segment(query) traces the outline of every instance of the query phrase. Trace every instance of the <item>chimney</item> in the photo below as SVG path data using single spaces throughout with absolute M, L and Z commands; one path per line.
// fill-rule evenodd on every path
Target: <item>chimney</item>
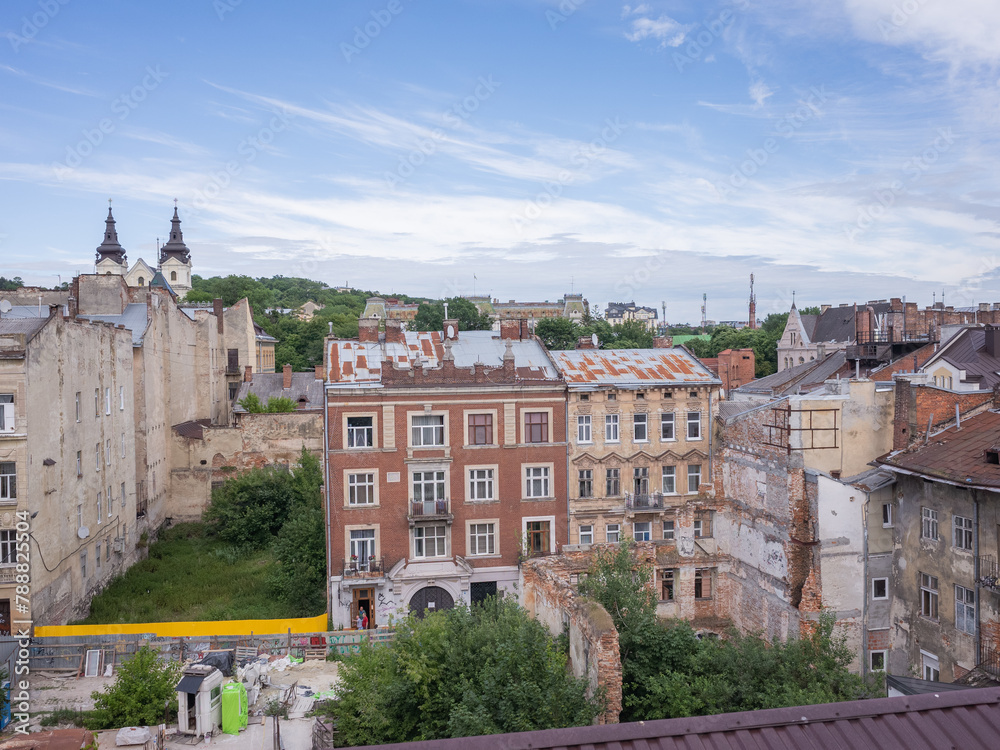
M 821 314 L 824 313 L 831 308 L 831 304 L 822 304 L 821 307 Z
M 359 320 L 359 341 L 361 342 L 378 343 L 379 321 L 377 318 L 363 318 Z
M 459 335 L 458 323 L 458 319 L 445 319 L 443 322 L 443 340 L 453 341 L 457 340 Z
M 318 380 L 325 380 L 325 370 L 324 365 L 315 365 L 315 378 Z
M 594 343 L 592 336 L 582 336 L 579 337 L 575 348 L 578 350 L 592 350 L 597 348 Z
M 1000 353 L 1000 327 L 989 325 L 985 327 L 985 343 L 986 353 L 992 357 L 997 357 Z
M 653 348 L 658 349 L 667 349 L 673 347 L 673 340 L 672 336 L 655 336 L 653 339 Z
M 49 307 L 48 316 L 51 317 L 60 316 L 62 306 L 58 304 L 51 304 L 47 306 Z
M 988 303 L 982 302 L 978 304 L 978 312 L 988 312 L 990 308 L 990 304 Z
M 389 319 L 387 318 L 385 322 L 385 343 L 400 343 L 405 344 L 405 337 L 401 321 L 396 319 Z
M 243 377 L 244 382 L 252 382 L 253 376 L 253 367 L 250 365 L 246 365 L 244 369 L 244 379 Z
M 292 380 L 292 366 L 289 364 L 285 364 L 282 371 L 283 377 L 283 389 L 287 390 L 291 388 Z
M 523 334 L 526 327 L 526 321 L 517 319 L 504 319 L 500 321 L 500 338 L 507 340 L 521 340 L 524 336 Z
M 817 343 L 817 354 L 816 356 L 817 360 L 822 360 L 826 358 L 825 343 Z
M 217 321 L 217 329 L 219 334 L 224 334 L 224 314 L 223 301 L 220 297 L 213 299 L 213 311 Z

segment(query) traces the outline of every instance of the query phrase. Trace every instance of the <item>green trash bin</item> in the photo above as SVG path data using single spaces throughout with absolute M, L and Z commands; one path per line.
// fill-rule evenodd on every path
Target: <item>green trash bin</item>
M 245 686 L 241 683 L 232 682 L 223 686 L 223 690 L 221 698 L 222 726 L 222 732 L 237 735 L 241 729 L 245 729 L 248 724 L 248 700 Z

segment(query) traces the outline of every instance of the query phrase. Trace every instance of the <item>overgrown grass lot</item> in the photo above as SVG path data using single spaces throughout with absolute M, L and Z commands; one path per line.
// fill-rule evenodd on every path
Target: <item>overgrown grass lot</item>
M 72 624 L 93 624 L 278 618 L 290 616 L 288 607 L 274 596 L 270 581 L 276 565 L 273 552 L 268 548 L 244 551 L 208 534 L 204 523 L 182 523 L 165 530 L 158 541 L 151 545 L 147 559 L 134 565 L 124 574 L 113 580 L 102 593 L 93 599 L 89 617 Z

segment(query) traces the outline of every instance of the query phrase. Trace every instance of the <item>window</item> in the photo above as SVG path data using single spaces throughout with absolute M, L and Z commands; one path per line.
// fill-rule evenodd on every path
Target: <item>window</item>
M 592 419 L 590 415 L 579 415 L 577 418 L 577 439 L 578 443 L 592 443 Z
M 589 394 L 580 394 L 578 398 L 579 398 L 580 401 L 589 401 Z
M 81 419 L 81 393 L 76 391 L 75 398 L 75 414 L 76 422 L 80 423 Z
M 14 432 L 15 426 L 14 399 L 12 394 L 0 394 L 0 432 Z
M 893 509 L 891 503 L 882 503 L 882 524 L 884 528 L 889 528 L 893 526 Z
M 550 496 L 549 489 L 549 467 L 525 467 L 525 473 L 526 485 L 525 496 L 529 498 L 544 498 Z
M 956 629 L 967 633 L 974 634 L 976 629 L 976 602 L 974 589 L 964 587 L 957 585 L 955 587 L 955 605 L 956 609 L 955 620 Z
M 648 494 L 648 467 L 637 467 L 633 469 L 633 490 L 636 495 L 644 495 Z
M 675 524 L 675 520 L 664 520 L 662 524 L 662 538 L 666 541 L 674 541 L 676 532 Z
M 347 447 L 352 448 L 373 447 L 373 417 L 355 416 L 357 417 L 347 417 Z
M 526 521 L 526 533 L 528 550 L 529 554 L 546 554 L 551 551 L 550 528 L 550 522 L 546 520 Z
M 119 407 L 120 411 L 124 411 L 125 407 L 125 391 L 124 386 L 119 386 Z
M 95 387 L 95 417 L 100 417 L 100 389 Z
M 170 279 L 172 282 L 177 280 L 177 275 L 176 271 L 171 271 L 171 279 Z
M 493 444 L 493 418 L 492 414 L 471 414 L 468 418 L 469 444 L 474 445 L 489 445 Z
M 694 583 L 694 595 L 696 599 L 712 599 L 712 585 L 713 573 L 712 569 L 696 569 Z
M 673 601 L 675 598 L 675 581 L 676 571 L 671 569 L 660 571 L 661 589 L 660 601 Z
M 698 492 L 701 481 L 701 465 L 699 464 L 688 465 L 687 473 L 688 479 L 688 494 L 695 494 Z
M 675 416 L 673 412 L 661 414 L 660 418 L 661 426 L 660 424 L 661 440 L 668 441 L 672 441 L 676 440 L 675 425 Z
M 549 441 L 548 422 L 548 412 L 527 412 L 525 415 L 525 442 L 530 443 L 545 443 Z
M 99 441 L 95 446 L 95 459 L 96 471 L 100 472 L 101 468 L 101 445 Z
M 108 516 L 110 519 L 113 515 L 113 497 L 112 486 L 109 485 L 107 489 L 107 504 Z
M 444 446 L 444 415 L 420 415 L 412 417 L 412 427 L 411 434 L 413 447 L 429 446 Z
M 921 573 L 920 576 L 921 600 L 921 615 L 927 618 L 934 619 L 938 619 L 938 579 L 936 577 Z
M 940 677 L 940 667 L 938 658 L 934 655 L 921 650 L 923 673 L 923 679 L 930 681 L 939 681 Z
M 641 391 L 637 391 L 635 395 L 636 399 L 639 400 L 645 400 L 645 392 Z
M 110 541 L 105 544 L 105 561 L 109 561 L 110 559 L 111 545 Z
M 616 543 L 620 541 L 620 524 L 606 524 L 606 542 L 611 543 Z
M 359 529 L 350 531 L 350 552 L 352 561 L 356 561 L 359 569 L 367 569 L 368 560 L 375 556 L 375 529 Z
M 0 501 L 16 501 L 17 497 L 16 486 L 16 464 L 13 462 L 0 462 Z
M 701 413 L 697 411 L 687 413 L 687 440 L 697 440 L 701 439 Z
M 445 472 L 441 470 L 433 471 L 413 472 L 413 502 L 433 502 L 446 499 L 445 486 Z
M 139 287 L 143 287 L 145 283 L 144 277 L 140 276 L 138 278 L 138 285 Z
M 123 481 L 120 488 L 121 492 L 121 506 L 124 510 L 126 503 L 126 485 Z
M 105 461 L 107 465 L 111 465 L 111 457 L 112 453 L 111 448 L 111 438 L 107 438 L 105 444 Z
M 126 450 L 125 433 L 122 433 L 121 438 L 121 457 L 124 458 L 126 457 Z
M 98 490 L 97 497 L 97 523 L 101 525 L 102 519 L 102 492 Z
M 871 598 L 874 600 L 888 600 L 888 578 L 873 578 L 872 581 Z
M 102 546 L 100 542 L 98 542 L 95 547 L 95 555 L 96 563 L 95 568 L 99 571 L 101 567 L 101 548 Z
M 954 531 L 954 546 L 957 548 L 971 551 L 973 547 L 973 520 L 956 515 L 953 519 Z
M 85 581 L 87 577 L 87 553 L 86 549 L 80 551 L 80 560 L 81 576 Z
M 648 442 L 648 429 L 647 414 L 633 414 L 633 440 L 636 442 Z
M 579 481 L 579 498 L 588 498 L 593 497 L 593 470 L 588 469 L 578 471 Z
M 938 540 L 938 511 L 923 506 L 921 512 L 922 524 L 921 535 L 923 539 Z
M 593 525 L 581 525 L 579 528 L 579 544 L 584 545 L 584 544 L 588 545 L 593 544 Z
M 77 451 L 76 456 L 76 461 L 77 475 L 78 477 L 82 476 L 82 451 Z
M 0 564 L 16 564 L 16 532 L 13 530 L 0 530 Z
M 886 667 L 886 651 L 884 650 L 869 651 L 869 666 L 871 671 L 885 671 Z
M 490 468 L 486 469 L 469 469 L 470 487 L 469 499 L 473 501 L 490 501 L 494 499 L 494 469 Z
M 676 494 L 676 467 L 672 466 L 662 466 L 662 482 L 661 487 L 664 494 Z
M 694 520 L 694 538 L 711 538 L 713 534 L 712 525 L 713 515 L 713 511 L 705 511 L 698 514 Z
M 105 390 L 105 414 L 110 416 L 111 412 L 111 388 L 107 387 Z
M 433 526 L 419 526 L 414 529 L 414 558 L 443 557 L 446 553 L 446 526 L 441 525 Z
M 83 505 L 78 503 L 77 508 L 77 513 L 78 523 L 77 521 L 78 528 L 83 528 Z
M 348 474 L 348 504 L 352 506 L 367 505 L 371 505 L 375 503 L 375 488 L 374 473 Z
M 651 522 L 635 522 L 633 525 L 633 538 L 637 541 L 651 541 Z
M 470 538 L 469 555 L 490 555 L 495 554 L 495 523 L 477 523 L 470 525 Z
M 607 401 L 616 401 L 616 394 L 612 392 L 608 392 L 606 397 Z
M 615 497 L 620 495 L 620 469 L 616 468 L 610 468 L 606 470 L 606 497 Z
M 619 414 L 609 414 L 605 416 L 605 442 L 619 442 L 620 438 L 619 427 Z

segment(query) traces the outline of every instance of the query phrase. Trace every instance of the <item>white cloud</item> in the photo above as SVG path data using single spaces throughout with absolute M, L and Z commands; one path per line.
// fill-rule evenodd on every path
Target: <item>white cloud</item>
M 662 46 L 679 47 L 684 41 L 687 33 L 693 26 L 681 24 L 667 16 L 660 16 L 659 18 L 643 17 L 632 20 L 631 32 L 626 32 L 625 37 L 634 43 L 650 38 L 659 40 Z
M 767 99 L 772 96 L 774 92 L 762 81 L 755 81 L 749 88 L 749 94 L 754 103 L 757 108 L 763 107 Z

